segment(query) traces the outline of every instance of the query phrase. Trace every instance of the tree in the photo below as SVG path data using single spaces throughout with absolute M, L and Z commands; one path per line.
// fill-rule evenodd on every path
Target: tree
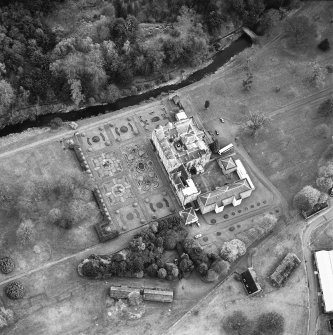
M 328 40 L 327 38 L 323 40 L 318 44 L 318 48 L 323 51 L 324 51 L 324 52 L 329 50 L 330 49 L 330 45 Z
M 325 117 L 329 118 L 333 116 L 333 98 L 328 98 L 330 99 L 327 99 L 321 103 L 318 109 L 318 114 L 324 117 Z
M 191 33 L 189 33 L 183 41 L 183 48 L 182 59 L 184 64 L 188 64 L 192 66 L 192 67 L 200 65 L 206 58 L 208 53 L 208 43 L 206 39 L 202 36 L 197 36 Z
M 205 106 L 205 109 L 208 109 L 210 105 L 210 103 L 207 99 L 205 102 L 204 108 Z
M 202 276 L 203 274 L 203 276 L 207 274 L 208 269 L 208 265 L 205 263 L 200 263 L 198 267 L 198 271 Z
M 12 87 L 8 82 L 4 80 L 0 80 L 0 113 L 1 115 L 1 110 L 4 109 L 8 108 L 13 101 L 15 96 L 14 91 Z
M 68 79 L 68 81 L 70 88 L 71 92 L 71 96 L 72 100 L 76 106 L 80 106 L 79 105 L 83 100 L 84 102 L 84 95 L 82 94 L 82 90 L 81 81 L 77 79 Z
M 12 310 L 11 309 L 7 309 L 4 307 L 0 307 L 0 330 L 5 327 L 8 326 L 14 322 L 14 314 Z
M 128 15 L 126 19 L 126 24 L 127 34 L 128 38 L 131 43 L 135 43 L 139 29 L 139 23 L 137 19 L 133 16 L 132 15 Z
M 176 248 L 176 246 L 178 235 L 174 230 L 168 230 L 164 239 L 164 248 L 167 250 L 172 250 Z
M 53 118 L 50 122 L 50 125 L 51 129 L 56 129 L 62 126 L 63 122 L 61 118 L 59 117 L 55 117 L 57 118 Z
M 15 264 L 14 260 L 10 257 L 9 256 L 5 256 L 5 257 L 0 258 L 0 271 L 4 274 L 8 274 L 12 272 L 15 268 Z
M 251 323 L 247 316 L 242 312 L 240 311 L 235 311 L 234 313 L 224 319 L 222 325 L 227 334 L 234 335 L 245 335 L 250 334 L 251 327 Z
M 253 113 L 251 111 L 248 119 L 247 126 L 252 132 L 251 133 L 252 136 L 255 136 L 259 130 L 263 128 L 265 126 L 270 122 L 269 118 L 264 115 L 264 114 L 257 112 Z
M 320 191 L 311 186 L 307 185 L 309 186 L 306 186 L 295 195 L 294 200 L 294 206 L 298 209 L 304 211 L 308 211 L 313 209 L 314 205 L 316 205 L 318 202 L 320 195 Z
M 219 143 L 217 139 L 213 139 L 215 140 L 211 143 L 209 145 L 210 150 L 215 154 L 218 154 L 218 152 L 220 148 Z
M 245 80 L 243 80 L 242 84 L 244 91 L 249 92 L 252 87 L 253 79 L 253 75 L 251 71 L 248 71 L 247 74 L 247 76 Z
M 245 243 L 238 239 L 233 239 L 233 240 L 226 242 L 223 243 L 220 253 L 222 259 L 226 260 L 229 262 L 235 262 L 239 257 L 243 256 L 246 252 L 246 248 Z
M 99 274 L 100 273 L 99 269 L 99 265 L 97 261 L 95 260 L 88 260 L 82 264 L 82 268 L 81 270 L 83 275 L 89 278 L 96 278 Z
M 323 154 L 323 158 L 327 161 L 332 161 L 333 159 L 333 144 L 329 144 Z
M 284 327 L 285 323 L 284 317 L 280 314 L 275 312 L 268 312 L 260 315 L 257 322 L 257 328 L 260 333 L 260 334 L 271 335 L 282 335 L 284 331 Z
M 25 246 L 33 242 L 33 241 L 35 237 L 35 227 L 32 221 L 28 219 L 21 222 L 16 232 L 16 238 L 20 245 Z
M 180 39 L 168 38 L 163 41 L 163 49 L 165 57 L 165 60 L 166 64 L 172 65 L 178 63 L 181 58 L 184 51 L 183 49 L 183 45 Z
M 158 271 L 158 276 L 161 280 L 162 279 L 166 278 L 167 274 L 167 273 L 166 269 L 162 268 L 161 267 Z
M 123 46 L 123 45 L 128 38 L 128 34 L 126 22 L 123 18 L 116 18 L 112 23 L 110 29 L 110 34 L 112 39 L 116 44 L 118 47 L 118 48 Z
M 295 48 L 307 45 L 315 36 L 316 29 L 315 25 L 311 22 L 309 18 L 305 16 L 296 16 L 298 17 L 293 17 L 286 20 L 284 28 L 285 32 L 289 38 L 289 43 L 290 47 L 295 47 Z
M 331 130 L 329 126 L 327 124 L 323 123 L 318 125 L 317 125 L 314 130 L 315 130 L 315 134 L 317 137 L 326 139 L 330 136 Z
M 310 69 L 310 72 L 307 79 L 311 86 L 319 88 L 323 86 L 325 83 L 326 74 L 327 70 L 317 62 L 310 62 L 308 69 Z
M 319 177 L 317 178 L 316 183 L 320 190 L 324 191 L 322 192 L 327 192 L 332 188 L 333 184 L 333 163 L 330 163 L 326 165 L 320 167 L 318 173 Z
M 8 284 L 4 288 L 6 296 L 10 299 L 14 300 L 21 299 L 24 297 L 25 293 L 25 289 L 23 285 L 20 281 L 13 281 Z

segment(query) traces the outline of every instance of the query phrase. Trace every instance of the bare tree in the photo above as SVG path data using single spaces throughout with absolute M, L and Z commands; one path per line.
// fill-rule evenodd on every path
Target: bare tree
M 314 38 L 316 31 L 316 26 L 310 21 L 308 17 L 304 16 L 297 16 L 286 20 L 284 28 L 285 32 L 289 38 L 289 43 L 290 47 L 294 47 L 294 48 L 306 45 Z
M 258 112 L 252 113 L 251 111 L 247 122 L 247 127 L 252 131 L 251 135 L 254 136 L 256 135 L 258 131 L 268 124 L 270 121 L 270 119 L 263 114 Z

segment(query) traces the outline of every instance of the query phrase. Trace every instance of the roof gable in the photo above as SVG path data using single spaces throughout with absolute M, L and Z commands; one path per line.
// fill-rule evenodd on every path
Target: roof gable
M 238 196 L 242 193 L 246 191 L 251 189 L 251 188 L 246 178 L 241 180 L 236 182 L 232 184 L 226 185 L 215 190 L 211 192 L 208 192 L 199 196 L 200 199 L 205 206 L 213 204 L 230 198 L 235 196 L 236 197 Z

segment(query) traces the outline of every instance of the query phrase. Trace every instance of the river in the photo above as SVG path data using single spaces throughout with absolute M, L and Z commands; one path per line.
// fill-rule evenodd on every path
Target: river
M 249 38 L 244 34 L 227 47 L 214 55 L 210 64 L 193 73 L 182 81 L 176 84 L 168 85 L 157 88 L 138 95 L 135 95 L 122 98 L 111 104 L 91 106 L 78 110 L 74 110 L 67 113 L 58 113 L 46 114 L 37 116 L 35 120 L 27 120 L 21 123 L 13 125 L 9 125 L 0 130 L 0 137 L 2 137 L 14 133 L 19 133 L 33 127 L 46 127 L 54 117 L 59 117 L 64 121 L 74 121 L 102 114 L 116 111 L 123 108 L 136 105 L 151 98 L 156 98 L 162 93 L 166 93 L 177 90 L 200 80 L 206 76 L 213 73 L 229 61 L 234 56 L 248 47 L 252 44 Z

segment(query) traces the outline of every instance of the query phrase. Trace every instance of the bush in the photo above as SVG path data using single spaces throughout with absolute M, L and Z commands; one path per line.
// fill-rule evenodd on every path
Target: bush
M 257 330 L 258 330 L 260 334 L 271 335 L 278 335 L 283 334 L 285 321 L 282 315 L 279 314 L 275 312 L 267 312 L 269 313 L 264 313 L 259 316 L 257 324 Z
M 333 144 L 329 145 L 323 154 L 323 158 L 327 161 L 329 161 L 333 160 Z
M 0 260 L 0 271 L 4 274 L 8 274 L 12 272 L 15 268 L 15 264 L 13 259 L 11 257 L 5 256 L 7 257 L 2 257 Z
M 13 281 L 6 285 L 4 289 L 5 291 L 6 296 L 10 299 L 14 300 L 21 299 L 24 297 L 25 293 L 25 289 L 23 285 L 20 281 Z
M 314 205 L 318 203 L 318 200 L 320 195 L 320 191 L 316 189 L 311 186 L 306 186 L 296 194 L 294 198 L 294 206 L 298 209 L 304 211 L 308 211 L 313 209 Z
M 0 307 L 0 330 L 5 327 L 13 323 L 14 321 L 14 314 L 12 310 L 10 309 L 5 309 L 4 307 Z
M 323 192 L 327 192 L 331 189 L 333 185 L 333 181 L 332 178 L 319 177 L 318 179 L 317 177 L 316 183 L 319 189 L 323 191 Z
M 228 334 L 237 334 L 241 335 L 250 334 L 250 332 L 251 322 L 243 312 L 239 311 L 235 311 L 223 321 L 223 328 L 226 332 Z
M 51 129 L 57 129 L 62 126 L 63 122 L 61 118 L 59 117 L 57 117 L 51 120 L 49 126 L 50 124 Z
M 232 262 L 236 261 L 239 257 L 244 255 L 246 252 L 246 248 L 245 243 L 238 239 L 233 239 L 233 240 L 226 242 L 223 244 L 220 252 L 220 256 L 225 260 Z
M 168 230 L 166 235 L 164 239 L 164 248 L 167 250 L 172 250 L 176 248 L 177 240 L 177 233 L 173 230 Z
M 18 228 L 16 232 L 16 237 L 18 242 L 23 246 L 27 245 L 33 241 L 34 239 L 34 233 L 35 233 L 34 229 L 34 225 L 32 221 L 30 220 L 24 220 L 26 221 L 22 221 Z
M 158 271 L 158 276 L 161 280 L 162 279 L 166 278 L 167 272 L 164 268 L 160 268 Z
M 98 262 L 95 262 L 90 260 L 89 262 L 83 263 L 82 268 L 81 270 L 83 275 L 89 278 L 96 278 L 99 274 L 99 267 Z
M 318 44 L 318 48 L 323 51 L 328 51 L 330 49 L 330 45 L 328 40 L 327 38 L 325 39 Z
M 330 133 L 330 129 L 327 124 L 322 123 L 324 124 L 319 124 L 319 125 L 315 127 L 314 132 L 315 130 L 315 134 L 318 138 L 322 138 L 326 139 L 328 138 Z

